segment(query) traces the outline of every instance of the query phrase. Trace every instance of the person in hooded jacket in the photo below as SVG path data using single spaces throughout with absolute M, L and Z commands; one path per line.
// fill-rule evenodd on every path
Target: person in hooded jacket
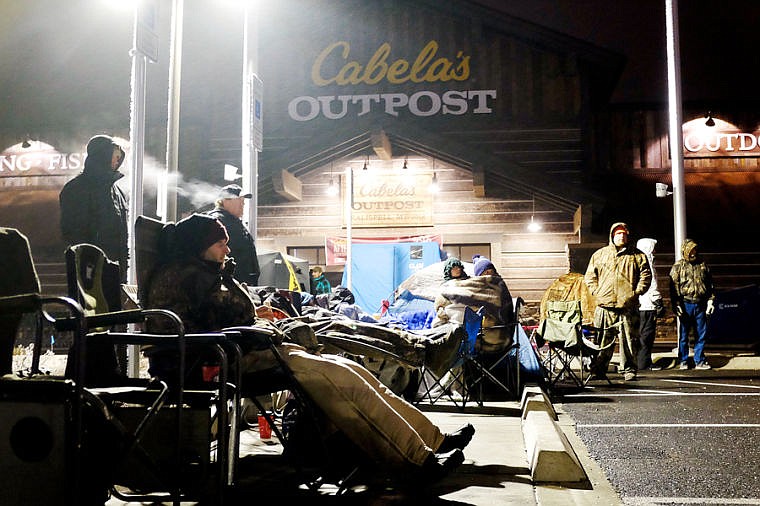
M 646 255 L 630 244 L 629 239 L 630 232 L 626 223 L 618 222 L 611 225 L 608 245 L 596 250 L 591 257 L 584 278 L 596 302 L 594 314 L 594 326 L 597 330 L 597 343 L 603 350 L 591 361 L 591 378 L 605 378 L 614 350 L 613 342 L 618 339 L 621 357 L 618 371 L 623 374 L 625 381 L 635 380 L 638 368 L 637 359 L 639 346 L 638 297 L 646 293 L 651 283 L 652 272 Z
M 651 354 L 656 334 L 656 327 L 657 317 L 661 316 L 664 308 L 662 298 L 658 288 L 654 265 L 654 256 L 657 240 L 652 238 L 642 238 L 637 241 L 635 246 L 647 256 L 652 274 L 652 280 L 649 289 L 643 294 L 639 296 L 639 316 L 640 320 L 639 331 L 640 348 L 638 355 L 638 370 L 660 370 L 661 368 L 653 364 Z
M 689 332 L 694 327 L 696 334 L 694 349 L 694 360 L 695 368 L 707 370 L 711 368 L 704 355 L 704 349 L 707 339 L 707 319 L 714 311 L 715 290 L 710 269 L 699 254 L 697 243 L 690 239 L 684 239 L 681 250 L 682 257 L 672 266 L 669 274 L 671 302 L 674 311 L 680 323 L 679 330 L 678 361 L 680 369 L 685 370 L 689 368 Z
M 86 148 L 87 152 L 83 171 L 65 184 L 59 195 L 60 213 L 60 225 L 62 236 L 68 245 L 87 243 L 97 246 L 103 250 L 110 259 L 119 262 L 121 281 L 126 283 L 128 264 L 128 202 L 125 192 L 115 183 L 125 176 L 118 171 L 126 155 L 123 149 L 112 137 L 105 135 L 96 135 L 89 140 Z

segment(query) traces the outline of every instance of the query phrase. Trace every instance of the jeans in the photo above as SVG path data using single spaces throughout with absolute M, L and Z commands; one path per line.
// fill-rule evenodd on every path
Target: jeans
M 680 363 L 687 362 L 689 357 L 689 332 L 693 327 L 696 332 L 694 350 L 694 363 L 699 364 L 705 362 L 703 350 L 707 340 L 706 331 L 706 316 L 704 304 L 684 302 L 684 314 L 679 318 L 680 324 L 679 336 L 678 357 Z

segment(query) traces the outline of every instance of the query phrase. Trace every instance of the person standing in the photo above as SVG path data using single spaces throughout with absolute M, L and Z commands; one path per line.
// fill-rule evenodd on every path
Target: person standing
M 651 284 L 652 272 L 645 254 L 629 244 L 630 231 L 626 223 L 618 222 L 611 225 L 608 245 L 596 250 L 591 257 L 584 278 L 597 304 L 594 314 L 594 325 L 597 329 L 597 343 L 603 350 L 591 361 L 591 377 L 605 378 L 614 350 L 614 342 L 617 337 L 621 356 L 619 367 L 625 381 L 635 380 L 637 373 L 637 356 L 639 347 L 638 308 L 638 297 L 646 292 Z
M 689 333 L 692 328 L 696 331 L 694 350 L 694 359 L 695 369 L 707 370 L 712 368 L 706 360 L 703 352 L 707 337 L 706 333 L 707 319 L 714 311 L 715 290 L 710 269 L 699 255 L 697 243 L 690 239 L 685 239 L 681 247 L 682 258 L 674 263 L 670 271 L 670 292 L 672 306 L 680 324 L 679 331 L 678 359 L 680 369 L 684 370 L 688 369 L 689 351 Z
M 638 354 L 638 370 L 660 370 L 661 368 L 653 364 L 651 354 L 656 334 L 656 327 L 657 317 L 661 316 L 664 308 L 662 298 L 659 292 L 654 264 L 654 256 L 657 240 L 652 238 L 642 238 L 637 241 L 636 247 L 646 255 L 652 272 L 652 280 L 649 289 L 643 294 L 639 296 L 639 316 L 640 320 L 639 331 L 640 348 Z
M 105 135 L 95 135 L 88 141 L 83 171 L 65 184 L 59 195 L 60 214 L 60 227 L 63 238 L 68 245 L 87 243 L 95 245 L 102 249 L 111 260 L 118 262 L 121 281 L 126 283 L 128 264 L 128 202 L 125 192 L 115 183 L 124 176 L 118 170 L 124 161 L 125 153 L 123 149 L 112 137 Z
M 244 199 L 251 199 L 252 193 L 243 194 L 241 186 L 235 184 L 231 184 L 222 188 L 218 198 L 215 203 L 215 208 L 207 213 L 211 217 L 218 219 L 225 227 L 229 235 L 229 241 L 228 246 L 231 251 L 231 255 L 235 262 L 235 267 L 233 277 L 239 281 L 251 286 L 257 286 L 260 273 L 260 269 L 256 250 L 255 241 L 242 221 L 244 209 Z

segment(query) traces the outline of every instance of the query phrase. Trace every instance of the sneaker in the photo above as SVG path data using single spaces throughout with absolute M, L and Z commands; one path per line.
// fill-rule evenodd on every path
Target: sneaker
M 689 367 L 687 362 L 681 362 L 679 368 L 681 370 L 688 370 Z
M 639 370 L 648 371 L 658 371 L 662 370 L 662 367 L 652 364 L 652 365 L 646 368 Z
M 473 425 L 468 423 L 456 431 L 444 435 L 444 440 L 436 451 L 438 453 L 446 453 L 455 449 L 464 449 L 470 442 L 475 432 L 475 429 Z
M 709 370 L 713 368 L 706 362 L 701 362 L 695 366 L 695 369 L 702 370 Z
M 630 372 L 624 372 L 624 381 L 632 381 L 636 380 L 636 373 L 628 371 Z

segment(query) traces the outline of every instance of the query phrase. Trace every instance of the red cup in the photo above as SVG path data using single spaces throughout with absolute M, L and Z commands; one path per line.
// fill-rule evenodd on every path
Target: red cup
M 267 421 L 267 419 L 262 415 L 258 415 L 258 424 L 260 439 L 267 440 L 271 438 L 271 427 Z

